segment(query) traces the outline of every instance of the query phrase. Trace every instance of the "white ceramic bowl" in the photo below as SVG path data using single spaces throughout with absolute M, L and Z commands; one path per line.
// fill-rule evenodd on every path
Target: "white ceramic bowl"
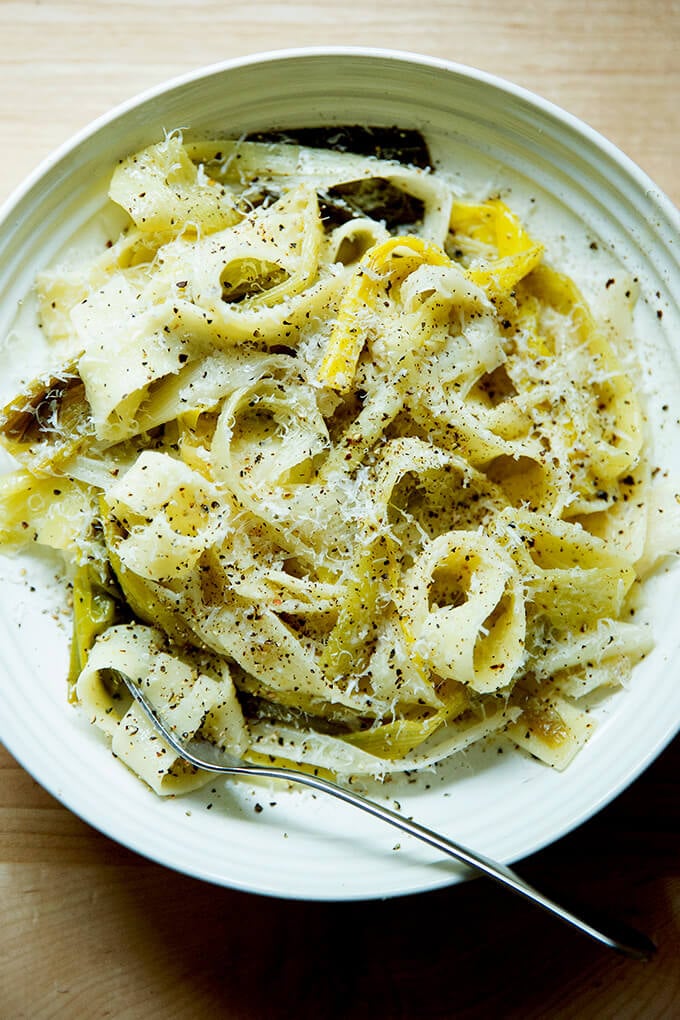
M 437 60 L 384 51 L 325 49 L 260 55 L 201 70 L 128 102 L 65 145 L 40 167 L 6 205 L 0 221 L 0 336 L 5 336 L 0 383 L 3 398 L 40 348 L 12 328 L 18 305 L 39 269 L 103 208 L 109 172 L 118 158 L 159 138 L 165 129 L 209 130 L 231 136 L 267 128 L 361 123 L 420 128 L 441 161 L 495 189 L 511 184 L 513 198 L 526 204 L 551 253 L 567 261 L 589 297 L 610 271 L 626 270 L 641 281 L 637 322 L 656 464 L 678 477 L 678 415 L 661 410 L 680 407 L 678 217 L 672 206 L 641 171 L 595 132 L 543 100 L 485 74 Z M 155 860 L 215 883 L 271 894 L 312 899 L 368 898 L 429 889 L 457 881 L 463 873 L 450 861 L 348 808 L 307 793 L 248 783 L 214 782 L 201 794 L 161 802 L 112 758 L 101 738 L 65 700 L 68 619 L 56 611 L 53 563 L 28 566 L 24 559 L 0 562 L 0 737 L 15 756 L 51 793 L 101 831 Z M 523 857 L 560 836 L 598 810 L 640 773 L 676 733 L 680 719 L 679 632 L 675 620 L 680 588 L 679 570 L 663 571 L 650 586 L 649 605 L 658 645 L 637 671 L 630 688 L 606 701 L 595 737 L 564 774 L 555 773 L 521 756 L 479 750 L 416 782 L 396 781 L 381 791 L 409 814 L 506 863 Z M 29 324 L 30 301 L 18 318 Z

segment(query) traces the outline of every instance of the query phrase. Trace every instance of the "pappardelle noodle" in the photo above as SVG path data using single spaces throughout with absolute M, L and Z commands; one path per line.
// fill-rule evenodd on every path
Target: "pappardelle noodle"
M 563 769 L 590 735 L 589 695 L 623 683 L 650 641 L 628 610 L 646 540 L 645 496 L 649 476 L 639 404 L 626 365 L 634 299 L 618 288 L 616 316 L 598 323 L 571 278 L 546 261 L 542 246 L 500 196 L 462 196 L 443 173 L 387 159 L 275 141 L 188 141 L 175 132 L 115 167 L 109 197 L 121 210 L 121 232 L 84 263 L 43 271 L 36 282 L 40 322 L 50 353 L 50 368 L 12 400 L 0 417 L 3 441 L 20 466 L 0 481 L 0 541 L 6 548 L 36 543 L 62 551 L 74 600 L 69 695 L 110 738 L 113 752 L 159 794 L 181 793 L 207 781 L 158 740 L 111 669 L 119 668 L 138 680 L 168 725 L 184 736 L 198 735 L 248 760 L 286 761 L 347 778 L 422 769 L 492 734 L 502 734 L 545 763 Z

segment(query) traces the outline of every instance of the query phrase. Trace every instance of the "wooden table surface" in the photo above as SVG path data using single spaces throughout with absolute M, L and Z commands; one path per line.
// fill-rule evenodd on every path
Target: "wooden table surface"
M 661 947 L 652 963 L 638 964 L 613 955 L 481 880 L 422 896 L 373 903 L 325 904 L 287 902 L 216 889 L 144 861 L 94 831 L 51 798 L 0 747 L 0 1020 L 98 1017 L 263 1020 L 274 1018 L 522 1018 L 587 1017 L 649 1020 L 680 1017 L 680 849 L 678 799 L 680 745 L 677 740 L 630 788 L 583 827 L 518 866 L 538 886 L 549 884 L 643 928 Z M 360 3 L 160 0 L 2 2 L 0 6 L 1 200 L 48 151 L 112 105 L 180 72 L 234 56 L 283 47 L 327 44 L 370 45 L 417 51 L 480 67 L 534 90 L 589 122 L 629 154 L 675 202 L 680 204 L 680 60 L 680 5 L 674 0 L 519 0 L 512 4 L 496 0 L 364 0 Z

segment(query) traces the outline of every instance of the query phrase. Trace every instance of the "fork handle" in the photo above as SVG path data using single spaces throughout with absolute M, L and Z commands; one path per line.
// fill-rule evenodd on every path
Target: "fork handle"
M 648 937 L 621 922 L 592 923 L 584 919 L 582 910 L 576 915 L 527 883 L 510 868 L 470 849 L 388 808 L 321 777 L 276 766 L 248 764 L 240 762 L 228 765 L 209 762 L 196 756 L 187 748 L 179 743 L 157 714 L 137 684 L 122 671 L 117 671 L 138 704 L 165 740 L 183 757 L 198 768 L 218 774 L 241 775 L 269 778 L 306 786 L 336 798 L 389 824 L 483 874 L 528 900 L 595 940 L 634 959 L 647 960 L 656 952 L 656 946 Z
M 584 918 L 580 907 L 578 916 L 533 887 L 510 868 L 462 845 L 388 808 L 323 778 L 305 773 L 292 774 L 290 770 L 276 767 L 240 765 L 228 771 L 237 773 L 295 782 L 332 796 L 385 822 L 481 873 L 535 904 L 595 940 L 629 957 L 639 960 L 648 960 L 656 951 L 656 946 L 647 936 L 622 922 L 608 919 L 592 923 Z

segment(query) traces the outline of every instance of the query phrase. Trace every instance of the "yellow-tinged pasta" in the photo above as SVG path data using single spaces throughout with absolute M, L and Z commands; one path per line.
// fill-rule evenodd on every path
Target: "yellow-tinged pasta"
M 596 512 L 600 492 L 606 492 L 609 499 L 616 496 L 617 480 L 638 467 L 643 442 L 641 414 L 631 378 L 625 371 L 613 346 L 597 325 L 573 281 L 542 263 L 518 289 L 518 313 L 523 336 L 514 357 L 509 360 L 508 372 L 514 383 L 527 391 L 527 398 L 533 405 L 533 416 L 551 436 L 556 456 L 568 467 L 572 480 L 571 513 Z
M 547 697 L 530 695 L 520 700 L 522 712 L 517 719 L 508 725 L 507 732 L 518 745 L 540 760 L 556 768 L 564 769 L 587 740 L 595 726 L 587 712 L 554 693 Z
M 345 291 L 324 357 L 319 368 L 318 376 L 319 382 L 344 392 L 350 389 L 360 354 L 366 340 L 367 327 L 379 328 L 378 324 L 372 322 L 381 297 L 380 319 L 386 318 L 384 308 L 393 302 L 388 296 L 394 290 L 400 289 L 409 275 L 422 266 L 446 266 L 450 262 L 440 247 L 425 242 L 419 237 L 396 237 L 380 242 L 366 253 Z M 417 343 L 419 338 L 417 333 L 414 339 Z
M 478 256 L 469 267 L 468 274 L 473 282 L 484 287 L 496 296 L 507 294 L 540 263 L 544 246 L 533 242 L 518 219 L 504 203 L 497 199 L 480 204 L 454 203 L 451 215 L 451 228 L 457 244 L 461 236 L 472 239 L 486 246 L 489 253 L 488 257 Z
M 636 391 L 628 371 L 630 310 L 611 306 L 624 295 L 608 293 L 607 324 L 599 324 L 572 280 L 548 263 L 544 249 L 503 200 L 466 201 L 444 175 L 386 160 L 274 142 L 215 139 L 187 141 L 175 132 L 116 167 L 110 189 L 122 230 L 98 256 L 67 268 L 49 267 L 37 281 L 40 324 L 54 355 L 50 372 L 27 386 L 0 413 L 0 435 L 20 466 L 0 483 L 0 543 L 8 549 L 35 542 L 61 551 L 72 569 L 76 605 L 70 689 L 121 759 L 161 796 L 193 789 L 207 779 L 176 759 L 141 719 L 114 670 L 137 677 L 166 721 L 187 737 L 199 736 L 251 760 L 281 761 L 343 777 L 425 769 L 475 742 L 500 734 L 552 767 L 564 768 L 591 732 L 589 696 L 626 683 L 635 662 L 650 649 L 650 635 L 627 615 L 632 586 L 663 551 L 650 539 L 649 518 L 664 509 L 670 535 L 678 499 L 654 495 Z
M 160 452 L 146 451 L 126 473 L 107 489 L 106 498 L 108 513 L 124 528 L 125 536 L 117 545 L 117 555 L 124 568 L 144 578 L 160 582 L 177 584 L 187 578 L 204 550 L 211 547 L 220 522 L 218 490 L 203 477 L 178 460 Z

